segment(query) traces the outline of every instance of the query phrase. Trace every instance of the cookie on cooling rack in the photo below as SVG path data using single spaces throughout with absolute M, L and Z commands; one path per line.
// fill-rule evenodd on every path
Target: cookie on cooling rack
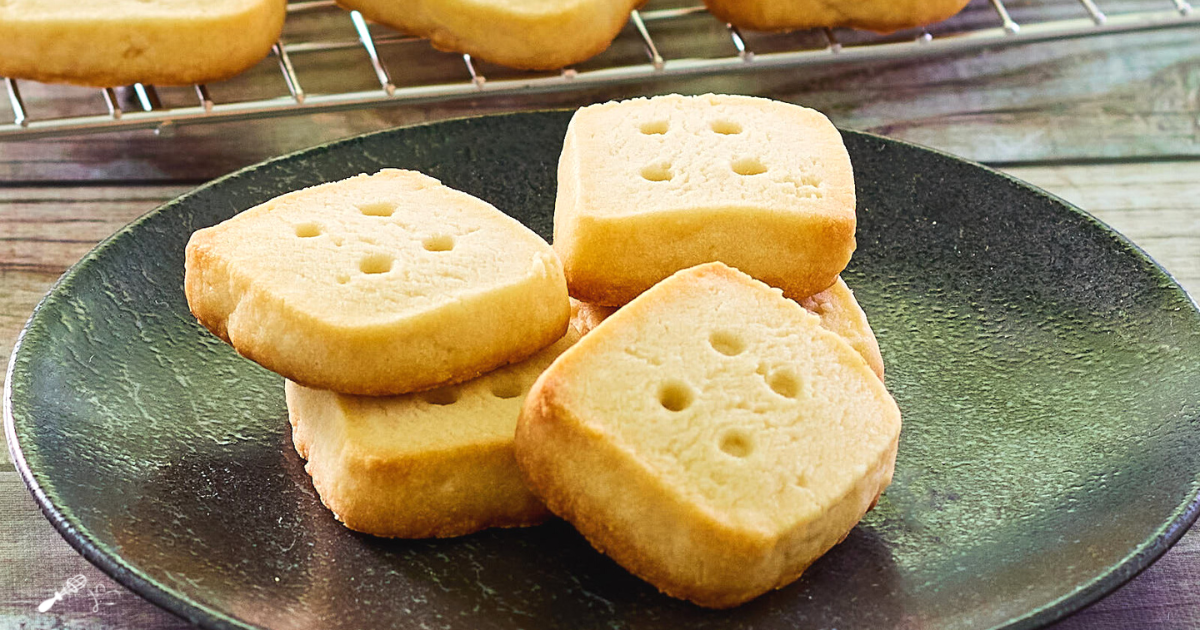
M 797 0 L 705 0 L 706 8 L 720 19 L 739 27 L 751 30 L 782 31 L 826 27 L 852 27 L 884 33 L 926 25 L 946 19 L 958 13 L 968 4 L 967 0 Z
M 342 7 L 359 11 L 369 19 L 415 35 L 429 38 L 434 47 L 442 50 L 466 53 L 478 58 L 510 67 L 538 70 L 556 69 L 586 60 L 604 51 L 621 30 L 629 18 L 629 13 L 645 0 L 567 0 L 556 2 L 521 3 L 510 0 L 417 0 L 409 2 L 390 0 L 337 0 Z
M 254 65 L 268 54 L 281 33 L 286 10 L 286 0 L 210 0 L 200 3 L 175 2 L 164 0 L 107 0 L 103 2 L 76 2 L 68 0 L 49 0 L 34 2 L 0 2 L 0 76 L 48 82 L 107 87 L 133 84 L 180 85 L 211 82 L 231 77 Z

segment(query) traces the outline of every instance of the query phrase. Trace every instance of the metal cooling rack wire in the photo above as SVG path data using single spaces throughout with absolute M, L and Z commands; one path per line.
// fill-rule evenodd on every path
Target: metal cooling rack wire
M 196 105 L 164 108 L 153 85 L 131 85 L 139 110 L 123 110 L 113 88 L 101 89 L 108 114 L 42 118 L 29 111 L 16 79 L 3 78 L 12 113 L 12 121 L 0 123 L 0 141 L 134 129 L 168 130 L 175 125 L 242 120 L 435 101 L 471 96 L 576 90 L 637 80 L 830 64 L 849 61 L 894 60 L 1065 39 L 1200 26 L 1200 16 L 1186 0 L 1161 0 L 1162 9 L 1107 15 L 1094 0 L 1064 0 L 1082 5 L 1081 17 L 1017 24 L 1002 0 L 989 0 L 999 21 L 995 26 L 937 36 L 922 30 L 916 38 L 904 41 L 883 40 L 843 46 L 832 29 L 823 29 L 824 47 L 755 53 L 734 25 L 724 25 L 737 54 L 725 57 L 666 59 L 652 36 L 653 28 L 705 13 L 703 6 L 631 12 L 629 20 L 645 47 L 646 63 L 579 70 L 568 67 L 556 74 L 520 76 L 488 81 L 467 54 L 461 55 L 468 80 L 449 80 L 398 87 L 378 52 L 379 47 L 420 40 L 397 33 L 373 35 L 362 15 L 355 11 L 347 13 L 357 39 L 286 43 L 277 41 L 272 50 L 289 95 L 274 98 L 217 103 L 203 84 L 195 85 Z M 306 93 L 300 82 L 291 57 L 362 47 L 379 84 L 379 89 L 325 93 Z M 313 0 L 288 4 L 289 15 L 325 10 L 341 12 L 331 0 Z

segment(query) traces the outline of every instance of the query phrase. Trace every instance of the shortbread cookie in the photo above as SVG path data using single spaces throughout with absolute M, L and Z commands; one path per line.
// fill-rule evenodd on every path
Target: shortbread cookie
M 884 378 L 884 365 L 877 341 L 865 314 L 847 285 L 839 277 L 833 286 L 820 293 L 798 301 L 806 310 L 818 316 L 823 327 L 843 337 L 864 359 L 880 379 Z M 571 298 L 572 324 L 581 334 L 587 334 L 616 311 L 618 307 L 606 307 L 584 302 Z
M 880 379 L 884 378 L 884 363 L 877 340 L 865 313 L 844 281 L 839 277 L 834 285 L 824 291 L 799 301 L 800 305 L 810 312 L 818 316 L 822 326 L 844 338 L 867 363 Z
M 559 166 L 553 244 L 563 263 L 572 297 L 605 306 L 621 306 L 675 271 L 710 261 L 723 262 L 784 291 L 789 298 L 800 299 L 829 288 L 846 265 L 855 247 L 855 193 L 850 161 L 838 130 L 821 114 L 811 109 L 761 98 L 715 95 L 688 97 L 674 95 L 589 106 L 579 110 L 569 125 Z
M 821 327 L 817 317 L 758 281 L 716 262 L 677 273 L 618 311 L 556 360 L 534 385 L 523 406 L 514 442 L 517 461 L 531 488 L 553 512 L 569 521 L 598 549 L 667 594 L 710 607 L 729 607 L 794 581 L 809 564 L 846 536 L 892 479 L 901 415 L 883 383 L 843 338 Z
M 571 316 L 571 325 L 584 335 L 588 333 L 610 316 L 617 311 L 619 307 L 603 306 L 570 298 Z
M 90 2 L 59 0 L 0 2 L 0 76 L 101 87 L 121 86 L 139 82 L 160 85 L 183 85 L 216 81 L 241 73 L 265 57 L 279 38 L 285 18 L 285 0 L 208 0 L 201 2 L 180 2 L 176 0 L 101 0 Z
M 350 529 L 379 536 L 409 538 L 458 536 L 489 527 L 525 526 L 539 523 L 549 515 L 543 505 L 528 491 L 517 470 L 512 450 L 513 435 L 522 402 L 534 380 L 554 359 L 579 338 L 572 328 L 562 339 L 528 359 L 460 384 L 419 393 L 390 397 L 360 397 L 307 388 L 288 381 L 285 389 L 295 448 L 308 462 L 306 467 L 324 504 Z
M 474 57 L 515 68 L 544 70 L 555 69 L 585 60 L 605 51 L 629 19 L 630 12 L 645 0 L 538 0 L 533 2 L 513 0 L 412 0 L 405 2 L 394 0 L 337 0 L 343 7 L 360 11 L 370 19 L 422 37 L 427 37 L 436 48 L 447 51 L 468 53 Z
M 283 195 L 211 228 L 196 231 L 187 246 L 185 290 L 192 313 L 207 327 L 247 357 L 302 385 L 352 394 L 385 395 L 405 393 L 469 379 L 494 368 L 529 356 L 563 336 L 570 309 L 560 262 L 544 240 L 491 205 L 416 172 L 388 169 L 371 176 L 363 175 Z
M 827 27 L 852 27 L 887 33 L 902 29 L 926 25 L 946 19 L 956 14 L 968 4 L 967 0 L 705 0 L 708 10 L 720 19 L 746 29 L 770 31 L 779 31 Z

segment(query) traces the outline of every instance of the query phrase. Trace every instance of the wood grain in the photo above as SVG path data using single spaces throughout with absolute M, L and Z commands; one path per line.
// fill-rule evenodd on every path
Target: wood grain
M 1095 165 L 1087 166 L 1036 166 L 1003 168 L 1004 171 L 1053 193 L 1089 212 L 1132 240 L 1169 271 L 1189 294 L 1200 297 L 1200 161 Z
M 147 602 L 118 584 L 82 557 L 62 539 L 40 512 L 15 471 L 0 471 L 0 628 L 36 630 L 58 628 L 173 630 L 192 626 Z M 65 597 L 46 613 L 38 613 L 38 605 L 64 587 L 65 581 L 78 574 L 87 578 L 84 590 Z
M 466 98 L 453 101 L 250 122 L 186 127 L 161 138 L 148 131 L 102 134 L 83 141 L 51 140 L 0 143 L 0 181 L 95 180 L 204 181 L 269 157 L 364 132 L 458 116 L 544 108 L 575 107 L 587 103 L 646 94 L 719 92 L 761 94 L 816 107 L 844 127 L 878 132 L 991 163 L 1131 157 L 1200 156 L 1200 49 L 1195 28 L 1026 45 L 936 58 L 856 63 L 642 82 L 566 93 Z M 377 84 L 361 49 L 327 55 L 296 55 L 293 60 L 308 93 L 373 89 Z M 416 42 L 380 48 L 398 85 L 436 81 L 462 81 L 468 78 L 460 57 Z M 729 55 L 734 51 L 724 28 L 709 16 L 696 16 L 703 26 L 686 30 L 650 26 L 666 59 Z M 105 112 L 99 91 L 29 83 L 23 88 L 29 110 L 36 116 Z M 288 95 L 274 60 L 267 60 L 241 78 L 210 86 L 218 102 Z M 353 37 L 344 15 L 336 12 L 329 18 L 290 23 L 284 39 L 307 41 L 319 36 Z M 1016 18 L 1083 17 L 1080 5 L 1069 0 L 1010 1 Z M 645 63 L 639 36 L 628 27 L 610 50 L 596 60 L 580 66 Z M 814 44 L 812 33 L 773 35 L 746 33 L 750 49 L 764 51 Z M 987 0 L 975 0 L 966 12 L 934 32 L 997 25 Z M 1166 0 L 1102 0 L 1109 10 L 1168 8 Z M 185 88 L 162 89 L 165 103 L 194 104 L 195 95 Z M 515 72 L 480 62 L 481 72 L 496 79 Z M 838 31 L 848 44 L 868 36 Z M 126 107 L 134 107 L 131 90 L 125 90 Z M 0 118 L 8 115 L 0 98 Z
M 142 214 L 186 191 L 190 187 L 172 186 L 109 187 L 89 186 L 67 188 L 51 187 L 0 187 L 0 360 L 7 366 L 9 353 L 19 331 L 37 303 L 62 273 L 99 242 Z M 9 462 L 6 448 L 0 459 L 0 464 Z

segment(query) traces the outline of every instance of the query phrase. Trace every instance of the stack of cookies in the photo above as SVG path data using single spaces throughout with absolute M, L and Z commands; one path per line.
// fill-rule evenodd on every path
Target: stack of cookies
M 294 440 L 323 501 L 347 527 L 385 537 L 459 536 L 485 527 L 531 525 L 553 513 L 571 522 L 594 546 L 665 593 L 711 607 L 729 607 L 789 583 L 851 530 L 892 479 L 901 414 L 883 384 L 883 362 L 865 314 L 840 276 L 855 247 L 855 195 L 850 161 L 837 130 L 817 111 L 764 99 L 710 95 L 658 97 L 586 107 L 577 113 L 568 130 L 559 166 L 553 247 L 490 205 L 414 172 L 387 170 L 288 194 L 194 235 L 188 247 L 186 289 L 193 314 L 241 353 L 284 376 Z
M 542 238 L 489 204 L 413 171 L 386 170 L 286 194 L 193 235 L 187 249 L 185 288 L 191 310 L 202 323 L 245 356 L 286 377 L 286 394 L 296 450 L 309 460 L 307 468 L 323 501 L 349 528 L 376 535 L 412 538 L 463 535 L 486 527 L 527 525 L 543 521 L 547 511 L 522 484 L 512 455 L 512 439 L 523 395 L 538 375 L 576 337 L 568 333 L 569 304 L 561 263 Z

